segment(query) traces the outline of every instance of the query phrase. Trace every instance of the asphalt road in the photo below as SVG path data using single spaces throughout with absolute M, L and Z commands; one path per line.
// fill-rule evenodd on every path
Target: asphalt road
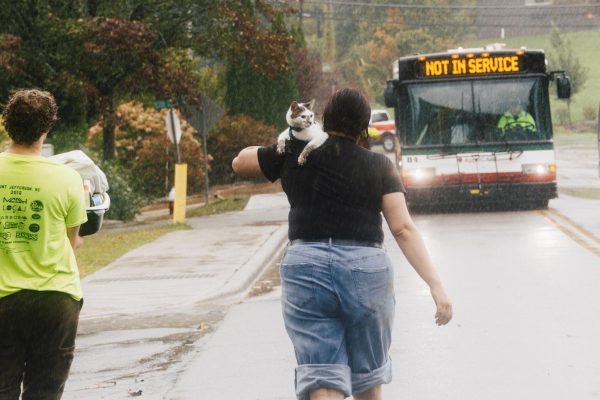
M 396 290 L 397 308 L 394 340 L 391 351 L 395 380 L 383 390 L 387 399 L 431 399 L 592 399 L 600 397 L 600 349 L 596 342 L 600 336 L 600 236 L 600 202 L 562 196 L 550 202 L 550 210 L 539 211 L 420 214 L 414 217 L 454 302 L 455 318 L 447 327 L 437 327 L 433 322 L 434 308 L 427 289 L 407 263 L 390 236 L 386 235 L 386 246 L 396 265 Z M 64 399 L 120 399 L 132 397 L 159 399 L 277 400 L 294 398 L 293 381 L 295 361 L 291 344 L 284 331 L 279 302 L 280 293 L 277 287 L 265 294 L 231 302 L 187 303 L 173 312 L 142 301 L 117 303 L 121 311 L 96 319 L 83 319 L 75 361 Z M 243 245 L 263 230 L 276 230 L 287 211 L 275 207 L 251 210 L 238 217 L 225 216 L 212 219 L 214 240 L 227 240 L 228 234 L 220 230 L 233 223 Z M 580 187 L 597 187 L 596 179 L 586 172 L 589 161 L 577 163 L 578 157 L 570 157 L 568 165 L 559 161 L 559 180 Z M 199 297 L 189 283 L 170 295 Z M 159 246 L 159 257 L 167 258 L 168 253 Z M 152 258 L 141 248 L 137 257 Z M 180 233 L 200 239 L 199 233 Z M 200 250 L 190 246 L 189 256 Z M 197 221 L 206 228 L 208 221 Z M 90 299 L 88 311 L 95 307 Z M 267 279 L 275 284 L 276 276 Z
M 386 399 L 429 399 L 591 399 L 600 397 L 600 347 L 597 343 L 600 333 L 600 242 L 597 255 L 562 231 L 559 223 L 547 218 L 551 211 L 507 212 L 430 215 L 417 215 L 415 219 L 454 302 L 455 317 L 448 326 L 438 327 L 433 323 L 434 307 L 426 287 L 407 263 L 390 236 L 386 235 L 386 246 L 397 267 L 395 280 L 397 307 L 394 341 L 391 350 L 395 380 L 384 388 Z M 220 328 L 204 345 L 165 398 L 191 399 L 201 391 L 203 398 L 272 400 L 293 398 L 293 351 L 282 327 L 278 291 L 261 298 L 254 298 L 231 309 Z
M 386 246 L 397 267 L 395 282 L 397 305 L 394 340 L 391 350 L 395 380 L 384 388 L 385 399 L 441 399 L 592 399 L 600 397 L 600 347 L 597 343 L 600 332 L 600 278 L 600 217 L 600 201 L 589 201 L 562 195 L 559 199 L 552 200 L 548 210 L 509 212 L 485 212 L 414 215 L 415 219 L 454 302 L 455 318 L 448 326 L 438 327 L 433 323 L 434 307 L 427 288 L 408 264 L 390 236 L 386 235 Z M 276 290 L 266 295 L 252 298 L 230 309 L 220 328 L 197 349 L 165 398 L 189 400 L 200 392 L 204 398 L 273 400 L 293 398 L 294 355 L 280 315 L 280 291 Z M 600 183 L 589 169 L 595 156 L 590 149 L 566 149 L 558 152 L 559 185 L 567 187 L 596 188 Z

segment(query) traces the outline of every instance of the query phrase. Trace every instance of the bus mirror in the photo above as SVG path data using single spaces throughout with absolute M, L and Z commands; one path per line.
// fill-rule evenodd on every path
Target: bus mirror
M 385 106 L 388 107 L 395 108 L 398 104 L 398 99 L 395 88 L 392 82 L 388 80 L 386 87 L 384 91 L 384 98 Z
M 572 89 L 571 84 L 570 77 L 566 73 L 562 73 L 555 76 L 557 91 L 558 98 L 562 99 L 566 99 L 570 98 Z

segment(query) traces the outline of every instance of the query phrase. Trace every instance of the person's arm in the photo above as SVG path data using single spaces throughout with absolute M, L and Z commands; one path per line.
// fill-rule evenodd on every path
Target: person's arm
M 72 248 L 75 249 L 79 247 L 83 244 L 83 239 L 79 235 L 80 226 L 74 226 L 76 227 L 67 228 L 67 235 L 71 244 Z
M 253 177 L 259 177 L 263 176 L 263 174 L 259 164 L 258 157 L 258 148 L 261 146 L 252 146 L 241 150 L 237 157 L 236 156 L 232 162 L 233 171 L 237 174 L 244 176 Z
M 452 305 L 449 298 L 445 292 L 440 278 L 430 258 L 423 241 L 408 211 L 404 194 L 400 192 L 395 192 L 383 195 L 382 212 L 397 243 L 410 264 L 430 288 L 430 291 L 437 309 L 435 316 L 436 323 L 439 325 L 445 325 L 452 319 Z

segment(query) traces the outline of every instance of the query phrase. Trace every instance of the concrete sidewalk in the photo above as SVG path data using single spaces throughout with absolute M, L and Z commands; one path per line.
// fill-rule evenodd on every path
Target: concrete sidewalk
M 206 217 L 188 219 L 187 223 L 192 229 L 172 232 L 123 256 L 105 268 L 85 278 L 83 284 L 85 302 L 80 319 L 75 357 L 63 396 L 63 400 L 98 399 L 121 399 L 143 395 L 147 399 L 164 399 L 184 367 L 182 363 L 194 344 L 200 345 L 206 334 L 216 330 L 231 305 L 246 297 L 254 282 L 281 251 L 287 241 L 287 217 L 289 206 L 283 193 L 252 196 L 244 210 Z
M 187 305 L 214 300 L 235 295 L 242 296 L 266 264 L 281 250 L 287 239 L 287 218 L 288 204 L 284 194 L 253 195 L 244 211 L 227 213 L 208 217 L 190 219 L 186 222 L 193 229 L 173 232 L 128 253 L 105 268 L 87 277 L 83 282 L 85 305 L 82 311 L 81 320 L 140 314 L 160 309 L 164 312 L 171 310 L 179 310 Z M 270 211 L 265 219 L 265 209 Z

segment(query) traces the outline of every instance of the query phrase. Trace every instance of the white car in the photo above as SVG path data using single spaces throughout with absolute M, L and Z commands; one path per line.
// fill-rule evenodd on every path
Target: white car
M 381 144 L 386 152 L 390 152 L 394 151 L 396 144 L 396 127 L 394 119 L 390 115 L 387 110 L 371 110 L 371 117 L 369 125 L 369 140 L 372 145 Z

